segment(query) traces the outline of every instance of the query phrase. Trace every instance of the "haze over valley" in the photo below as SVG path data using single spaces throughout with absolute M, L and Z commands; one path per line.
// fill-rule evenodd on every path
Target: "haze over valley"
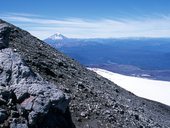
M 170 38 L 121 38 L 115 39 L 111 38 L 107 39 L 78 39 L 68 38 L 60 34 L 56 34 L 44 40 L 53 47 L 57 49 L 78 61 L 88 67 L 100 68 L 108 70 L 114 72 L 126 75 L 134 76 L 139 77 L 146 77 L 146 78 L 162 80 L 170 81 L 170 50 L 169 52 L 170 46 Z

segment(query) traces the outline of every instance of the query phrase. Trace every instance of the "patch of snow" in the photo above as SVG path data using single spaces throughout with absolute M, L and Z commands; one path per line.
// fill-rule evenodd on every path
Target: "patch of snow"
M 170 106 L 170 82 L 168 81 L 153 80 L 149 79 L 135 77 L 131 76 L 127 76 L 116 73 L 111 72 L 106 70 L 95 68 L 90 68 L 90 70 L 92 70 L 102 76 L 110 80 L 116 84 L 129 91 L 133 93 L 138 96 L 152 100 L 160 102 Z
M 65 37 L 61 34 L 59 33 L 57 33 L 49 37 L 49 39 L 56 40 L 64 40 L 62 39 L 67 38 Z

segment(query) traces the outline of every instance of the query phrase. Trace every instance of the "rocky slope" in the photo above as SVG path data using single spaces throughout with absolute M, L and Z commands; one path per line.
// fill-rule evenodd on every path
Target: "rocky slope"
M 77 128 L 138 128 L 149 127 L 160 128 L 158 127 L 166 128 L 170 127 L 170 107 L 162 104 L 144 99 L 136 96 L 93 72 L 88 70 L 72 59 L 55 50 L 55 49 L 46 44 L 42 41 L 34 37 L 27 32 L 10 24 L 0 20 L 0 50 L 0 63 L 0 80 L 2 91 L 1 90 L 2 103 L 0 107 L 1 124 L 4 126 L 9 123 L 11 127 L 49 127 L 53 128 L 54 126 L 60 128 L 74 127 L 69 114 L 71 113 L 73 121 Z M 8 93 L 7 98 L 3 98 L 4 91 Z M 69 97 L 71 97 L 71 101 L 69 106 L 70 110 L 68 109 Z M 20 109 L 24 111 L 20 113 Z M 25 111 L 27 113 L 22 115 Z

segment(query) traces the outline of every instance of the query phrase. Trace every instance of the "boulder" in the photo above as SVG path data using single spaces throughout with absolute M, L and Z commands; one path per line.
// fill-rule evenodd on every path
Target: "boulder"
M 6 103 L 7 102 L 14 110 L 16 109 L 20 115 L 21 117 L 18 117 L 19 118 L 14 120 L 16 121 L 11 122 L 10 127 L 13 128 L 18 128 L 23 127 L 25 128 L 29 126 L 33 127 L 36 126 L 40 125 L 43 121 L 47 121 L 49 120 L 44 120 L 48 113 L 52 111 L 56 111 L 60 113 L 65 114 L 69 104 L 70 100 L 71 99 L 54 85 L 48 82 L 43 80 L 38 74 L 33 73 L 29 67 L 24 62 L 19 54 L 14 52 L 13 50 L 9 48 L 5 48 L 5 49 L 0 50 L 0 69 L 2 69 L 0 73 L 0 79 L 1 85 L 3 89 L 0 90 L 1 101 L 2 102 Z M 6 112 L 7 114 L 8 109 L 4 110 L 0 108 L 0 123 L 3 123 L 7 118 L 13 118 L 13 116 L 11 117 L 12 113 L 7 116 Z M 26 123 L 22 123 L 21 119 L 20 119 L 22 116 L 22 120 Z M 56 115 L 53 115 L 54 117 L 57 116 L 57 112 Z

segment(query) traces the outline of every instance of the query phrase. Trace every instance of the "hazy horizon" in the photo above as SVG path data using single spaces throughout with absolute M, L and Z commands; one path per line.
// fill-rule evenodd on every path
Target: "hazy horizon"
M 41 0 L 32 1 L 34 0 L 24 1 L 17 0 L 13 1 L 6 0 L 1 2 L 3 6 L 0 9 L 0 18 L 16 25 L 28 31 L 35 36 L 41 39 L 44 39 L 56 33 L 57 31 L 61 33 L 67 37 L 72 38 L 134 38 L 138 37 L 165 38 L 170 38 L 170 1 L 166 0 L 142 0 L 138 1 L 134 0 L 106 0 L 108 1 L 100 0 L 101 1 L 95 0 L 92 1 L 88 0 L 84 1 L 80 0 L 68 1 L 70 0 L 54 1 L 56 0 L 40 1 Z

